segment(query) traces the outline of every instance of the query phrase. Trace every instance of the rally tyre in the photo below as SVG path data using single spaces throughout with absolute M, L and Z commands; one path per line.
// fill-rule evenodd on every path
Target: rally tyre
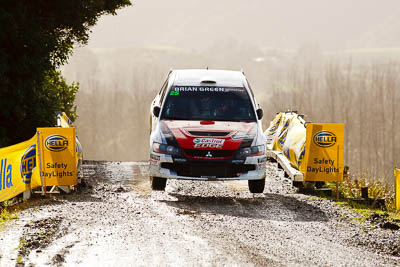
M 265 185 L 265 179 L 260 179 L 262 180 L 248 180 L 249 191 L 252 193 L 263 193 Z
M 157 177 L 152 177 L 150 178 L 151 186 L 152 190 L 159 191 L 164 191 L 166 186 L 167 180 L 168 179 Z

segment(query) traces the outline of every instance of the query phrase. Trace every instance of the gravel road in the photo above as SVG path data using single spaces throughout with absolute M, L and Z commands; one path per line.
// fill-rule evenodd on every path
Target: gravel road
M 165 192 L 151 192 L 148 180 L 148 165 L 144 163 L 106 162 L 85 162 L 85 186 L 75 193 L 46 198 L 38 198 L 20 205 L 19 219 L 5 223 L 0 232 L 0 266 L 219 266 L 394 266 L 400 263 L 400 231 L 384 230 L 376 223 L 358 220 L 358 215 L 330 201 L 297 193 L 274 163 L 267 166 L 268 178 L 264 194 L 249 194 L 246 181 L 218 182 L 169 181 Z

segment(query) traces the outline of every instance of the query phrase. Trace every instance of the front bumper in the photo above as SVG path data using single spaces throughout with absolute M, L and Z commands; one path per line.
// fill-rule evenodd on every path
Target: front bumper
M 266 156 L 249 157 L 245 160 L 241 161 L 229 160 L 201 160 L 179 159 L 174 159 L 169 155 L 154 153 L 150 153 L 150 176 L 171 179 L 194 180 L 212 181 L 235 180 L 257 180 L 264 179 L 266 175 Z

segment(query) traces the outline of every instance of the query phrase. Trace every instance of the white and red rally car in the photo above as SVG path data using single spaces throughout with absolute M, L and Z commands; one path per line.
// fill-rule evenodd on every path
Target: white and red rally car
M 238 71 L 214 70 L 202 69 L 204 70 L 174 70 L 170 71 L 167 79 L 151 105 L 150 163 L 150 182 L 153 190 L 164 190 L 168 179 L 205 180 L 213 181 L 218 180 L 248 180 L 249 190 L 253 193 L 262 193 L 264 189 L 266 170 L 266 138 L 262 131 L 261 120 L 263 113 L 256 101 L 248 82 L 243 73 Z

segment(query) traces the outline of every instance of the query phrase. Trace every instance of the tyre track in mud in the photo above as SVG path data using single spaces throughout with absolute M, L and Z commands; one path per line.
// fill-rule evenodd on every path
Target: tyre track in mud
M 356 215 L 329 201 L 320 200 L 300 194 L 296 194 L 290 183 L 273 163 L 268 165 L 266 188 L 263 194 L 249 194 L 246 181 L 224 182 L 169 181 L 165 192 L 151 192 L 148 181 L 147 163 L 85 162 L 85 186 L 74 194 L 30 201 L 20 213 L 18 221 L 8 223 L 0 233 L 0 266 L 114 266 L 118 265 L 131 266 L 282 266 L 290 265 L 347 266 L 394 266 L 400 259 L 395 253 L 400 235 L 396 232 L 382 230 L 367 224 L 363 225 L 353 220 Z M 382 246 L 367 246 L 376 242 Z

